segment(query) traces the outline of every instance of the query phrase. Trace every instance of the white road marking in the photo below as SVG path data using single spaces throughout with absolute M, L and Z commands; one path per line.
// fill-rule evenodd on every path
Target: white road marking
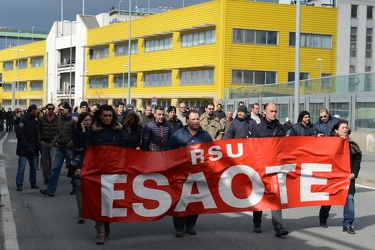
M 13 215 L 11 207 L 10 197 L 8 188 L 5 168 L 3 160 L 0 160 L 0 189 L 2 197 L 1 198 L 1 202 L 5 207 L 0 208 L 2 213 L 2 221 L 4 236 L 4 245 L 6 250 L 18 250 L 19 248 L 17 237 L 17 233 Z M 3 155 L 3 142 L 8 137 L 6 133 L 3 138 L 0 142 L 0 154 Z

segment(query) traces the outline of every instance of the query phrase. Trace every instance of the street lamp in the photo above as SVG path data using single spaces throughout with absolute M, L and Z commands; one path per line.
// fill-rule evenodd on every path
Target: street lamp
M 317 59 L 319 63 L 319 69 L 320 69 L 319 73 L 319 77 L 322 78 L 322 59 L 320 58 Z
M 17 71 L 18 77 L 16 78 L 17 80 L 16 88 L 17 96 L 17 108 L 19 105 L 19 87 L 20 71 L 20 52 L 24 52 L 24 49 L 13 49 L 14 52 L 15 50 L 18 54 L 17 63 Z
M 122 102 L 125 103 L 124 100 L 124 93 L 125 85 L 124 80 L 125 74 L 125 70 L 123 69 L 122 84 L 123 93 L 122 94 Z M 128 67 L 128 65 L 123 65 L 123 67 Z M 129 86 L 129 81 L 128 84 Z
M 32 35 L 31 40 L 32 38 L 32 44 L 33 42 L 33 34 L 34 26 L 32 26 Z
M 121 6 L 121 2 L 123 1 L 120 0 L 119 3 L 119 8 L 118 12 L 120 15 Z
M 130 91 L 130 87 L 131 69 L 131 0 L 129 0 L 129 31 L 128 54 L 128 87 L 127 100 L 127 104 L 131 104 Z
M 20 29 L 18 32 L 18 46 L 21 44 L 19 44 L 20 40 L 20 34 L 19 34 L 21 31 Z
M 73 22 L 75 21 L 70 21 L 64 20 L 64 22 L 69 23 L 70 23 L 70 41 L 69 58 L 69 104 L 71 107 L 72 103 L 72 69 L 72 61 L 73 63 L 72 56 L 72 45 L 73 27 Z

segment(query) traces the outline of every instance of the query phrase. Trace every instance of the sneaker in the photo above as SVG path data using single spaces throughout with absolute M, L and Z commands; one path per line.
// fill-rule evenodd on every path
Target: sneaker
M 190 228 L 188 228 L 186 229 L 186 233 L 190 235 L 196 235 L 197 234 L 196 230 L 192 227 Z
M 17 186 L 17 191 L 23 191 L 23 189 L 22 185 L 18 185 L 20 186 Z
M 280 237 L 286 235 L 288 235 L 289 232 L 283 227 L 282 226 L 280 223 L 275 229 L 275 235 L 276 237 Z
M 254 223 L 254 232 L 257 233 L 261 233 L 262 232 L 261 228 L 261 224 L 259 223 Z
M 343 232 L 347 232 L 349 234 L 356 234 L 353 228 L 354 227 L 349 226 L 351 227 L 343 227 Z
M 175 237 L 180 238 L 184 236 L 184 230 L 182 229 L 178 229 L 180 230 L 176 230 Z
M 45 194 L 43 195 L 48 195 L 49 196 L 54 197 L 54 193 L 49 191 L 48 189 L 40 189 L 40 193 Z
M 328 228 L 327 222 L 320 222 L 320 227 L 324 228 Z
M 39 189 L 39 186 L 35 183 L 31 183 L 31 188 L 34 189 Z

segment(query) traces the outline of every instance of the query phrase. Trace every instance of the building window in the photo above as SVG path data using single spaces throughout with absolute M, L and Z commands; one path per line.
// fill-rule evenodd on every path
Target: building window
M 42 67 L 44 64 L 43 57 L 38 57 L 40 58 L 32 58 L 31 61 L 31 65 L 32 69 L 34 67 Z
M 212 44 L 216 42 L 216 31 L 214 30 L 204 30 L 206 31 L 201 31 L 183 34 L 181 36 L 181 47 L 186 47 L 202 45 L 208 44 Z
M 170 36 L 171 37 L 166 37 L 157 39 L 147 40 L 145 42 L 145 52 L 150 52 L 163 50 L 172 49 L 172 37 Z
M 18 91 L 25 92 L 27 91 L 27 83 L 25 82 L 19 82 L 19 86 Z
M 129 44 L 127 43 L 128 44 L 123 44 L 115 45 L 115 56 L 119 56 L 128 55 Z M 131 54 L 137 54 L 138 52 L 138 43 L 137 41 L 135 42 L 131 42 Z
M 128 74 L 125 74 L 123 79 L 123 76 L 115 76 L 114 79 L 114 87 L 117 88 L 122 88 L 123 86 L 123 81 L 124 83 L 124 87 L 128 87 Z M 137 85 L 137 76 L 135 75 L 131 75 L 130 80 L 130 86 L 132 87 L 136 87 Z
M 350 45 L 350 57 L 356 57 L 357 48 L 356 43 L 357 45 L 357 28 L 355 27 L 351 27 Z
M 4 62 L 3 65 L 3 69 L 4 71 L 13 70 L 14 66 L 13 62 Z
M 90 78 L 89 81 L 89 88 L 93 88 L 91 89 L 98 88 L 108 88 L 108 77 L 104 77 L 102 78 Z
M 90 49 L 90 59 L 91 59 L 108 58 L 109 56 L 109 47 L 106 47 L 102 48 Z
M 321 80 L 321 88 L 324 89 L 328 89 L 332 88 L 332 74 L 324 73 L 322 73 Z
M 356 73 L 356 67 L 354 65 L 350 65 L 349 68 L 349 72 L 350 74 L 355 73 Z
M 200 70 L 188 71 L 184 71 L 180 73 L 180 85 L 184 85 L 201 84 L 213 84 L 214 82 L 214 70 L 212 69 L 210 70 Z
M 269 71 L 265 71 L 245 70 L 232 70 L 232 84 L 253 84 L 258 85 L 273 84 L 277 82 L 276 80 L 277 76 L 277 72 Z
M 277 45 L 278 43 L 278 32 L 276 31 L 255 30 L 239 29 L 233 29 L 233 43 L 255 44 L 273 45 Z
M 367 28 L 366 31 L 366 58 L 372 58 L 372 31 L 373 33 L 372 28 Z
M 373 80 L 373 73 L 370 73 L 371 71 L 371 66 L 366 66 L 365 68 L 365 72 L 369 72 L 367 73 L 365 73 L 365 78 L 364 91 L 369 92 L 373 91 L 372 80 Z
M 316 34 L 305 33 L 301 33 L 300 36 L 301 47 L 312 48 L 317 48 L 332 49 L 332 35 Z M 289 46 L 295 46 L 295 38 L 296 40 L 295 32 L 290 32 L 289 35 Z
M 12 84 L 10 83 L 4 83 L 3 86 L 3 92 L 12 92 Z
M 38 91 L 43 90 L 43 82 L 39 82 L 39 81 L 37 82 L 31 82 L 30 85 L 30 90 L 33 91 Z
M 310 79 L 310 73 L 308 73 L 300 72 L 300 81 L 304 81 L 304 85 L 305 87 L 309 87 L 310 86 L 310 82 L 307 80 Z M 295 76 L 295 72 L 288 72 L 288 81 L 287 86 L 290 87 L 294 87 Z
M 16 62 L 16 69 L 26 69 L 27 67 L 27 59 L 23 59 L 25 60 L 19 60 L 19 67 L 18 64 L 18 59 Z
M 357 15 L 358 5 L 351 5 L 351 17 L 353 18 L 357 18 Z
M 372 20 L 373 16 L 373 6 L 367 6 L 367 19 L 368 19 Z
M 157 73 L 155 74 L 145 74 L 144 77 L 144 86 L 150 86 L 148 87 L 157 86 L 171 86 L 171 73 Z

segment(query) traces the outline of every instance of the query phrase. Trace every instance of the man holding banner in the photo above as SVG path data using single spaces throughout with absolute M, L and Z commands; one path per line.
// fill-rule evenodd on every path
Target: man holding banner
M 175 132 L 168 141 L 167 146 L 167 150 L 172 149 L 188 146 L 188 145 L 201 144 L 201 143 L 213 141 L 209 133 L 200 127 L 200 116 L 198 110 L 191 110 L 187 112 L 186 118 L 187 125 Z M 196 230 L 194 229 L 198 216 L 199 215 L 191 215 L 187 216 L 179 217 L 173 216 L 174 226 L 176 230 L 175 237 L 184 237 L 185 228 L 186 226 L 186 233 L 192 235 L 196 235 Z
M 265 118 L 266 119 L 262 119 L 260 123 L 255 126 L 254 129 L 253 137 L 259 138 L 266 137 L 281 137 L 286 135 L 285 131 L 282 125 L 276 118 L 277 111 L 277 107 L 275 103 L 265 103 L 263 111 Z M 271 210 L 272 217 L 272 221 L 275 232 L 275 237 L 280 237 L 289 233 L 282 225 L 282 210 Z M 262 211 L 254 211 L 253 214 L 254 232 L 261 233 L 261 223 Z

